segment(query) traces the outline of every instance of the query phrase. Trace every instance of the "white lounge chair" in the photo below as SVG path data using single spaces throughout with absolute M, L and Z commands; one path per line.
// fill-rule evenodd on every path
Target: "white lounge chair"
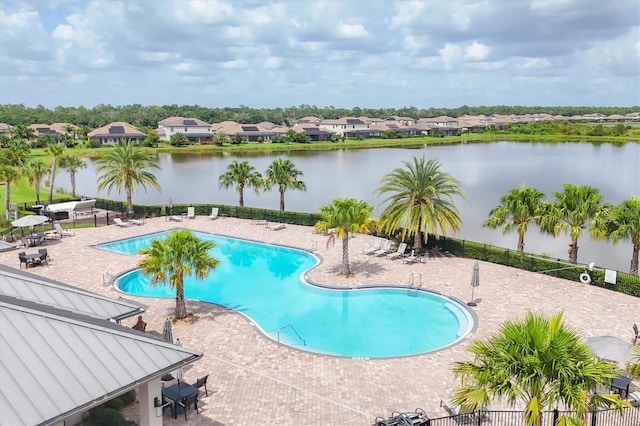
M 268 224 L 267 227 L 272 230 L 274 231 L 283 229 L 286 227 L 285 224 L 281 223 L 274 223 L 272 224 Z
M 64 228 L 58 223 L 54 223 L 53 225 L 55 230 L 63 237 L 66 236 L 74 236 L 75 234 L 75 232 L 71 230 Z
M 187 213 L 186 217 L 190 219 L 195 219 L 196 215 L 195 214 L 195 208 L 193 207 L 188 207 Z
M 378 256 L 380 256 L 385 255 L 389 253 L 391 249 L 391 240 L 385 240 L 381 248 L 373 252 L 373 255 Z
M 145 224 L 145 223 L 144 219 L 130 219 L 128 222 L 135 225 L 141 226 Z
M 171 215 L 170 217 L 169 215 L 169 220 L 172 221 L 181 222 L 182 220 L 182 216 L 178 215 Z
M 397 249 L 397 251 L 387 254 L 387 258 L 392 260 L 400 257 L 403 256 L 406 250 L 407 244 L 405 243 L 400 243 Z
M 134 224 L 130 223 L 132 222 L 123 221 L 119 218 L 114 218 L 114 224 L 119 227 L 128 227 Z
M 411 250 L 411 252 L 409 256 L 403 258 L 403 263 L 414 263 L 418 261 L 419 257 L 415 255 L 415 250 Z
M 268 225 L 268 221 L 263 219 L 256 219 L 251 221 L 252 225 L 261 225 L 266 226 Z
M 213 207 L 211 211 L 211 215 L 210 213 L 209 218 L 211 220 L 217 219 L 219 216 L 219 208 L 217 207 Z
M 372 244 L 363 250 L 363 254 L 367 254 L 368 255 L 373 254 L 373 253 L 381 248 L 383 242 L 383 238 L 376 238 Z

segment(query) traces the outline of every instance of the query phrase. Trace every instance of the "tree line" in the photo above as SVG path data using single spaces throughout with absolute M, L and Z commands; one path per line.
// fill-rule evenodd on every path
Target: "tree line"
M 244 124 L 257 123 L 266 121 L 281 125 L 290 125 L 297 119 L 308 116 L 314 116 L 326 119 L 335 119 L 348 116 L 365 116 L 379 118 L 395 116 L 410 117 L 414 119 L 435 117 L 444 115 L 454 117 L 464 115 L 523 114 L 535 114 L 544 113 L 567 116 L 597 113 L 608 115 L 617 114 L 624 115 L 628 113 L 640 111 L 640 106 L 624 107 L 554 106 L 469 106 L 465 105 L 455 108 L 418 108 L 413 106 L 398 108 L 337 108 L 333 106 L 320 107 L 313 105 L 303 105 L 280 108 L 253 108 L 242 105 L 235 107 L 208 107 L 197 105 L 178 105 L 146 106 L 138 104 L 118 106 L 102 104 L 89 108 L 83 106 L 75 107 L 57 106 L 51 109 L 42 106 L 30 107 L 20 104 L 0 104 L 0 122 L 11 125 L 40 123 L 49 124 L 57 122 L 70 123 L 89 129 L 97 128 L 116 121 L 127 122 L 144 130 L 148 128 L 156 128 L 158 122 L 168 117 L 176 116 L 197 118 L 209 123 L 214 123 L 229 120 Z

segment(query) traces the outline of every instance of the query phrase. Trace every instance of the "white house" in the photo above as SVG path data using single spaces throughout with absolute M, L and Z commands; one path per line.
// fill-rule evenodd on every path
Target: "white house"
M 213 135 L 211 131 L 211 124 L 205 122 L 196 118 L 170 117 L 158 122 L 158 127 L 157 132 L 161 140 L 168 141 L 174 135 L 178 133 L 182 133 L 192 142 L 211 141 Z

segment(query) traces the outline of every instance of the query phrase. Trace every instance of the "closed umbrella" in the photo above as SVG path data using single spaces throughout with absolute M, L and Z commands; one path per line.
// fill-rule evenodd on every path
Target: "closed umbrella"
M 612 361 L 618 364 L 618 366 L 623 368 L 628 363 L 632 361 L 633 357 L 631 344 L 615 336 L 598 336 L 594 337 L 589 337 L 586 342 L 588 346 L 590 346 L 594 354 L 599 358 Z
M 168 318 L 166 321 L 165 319 L 165 321 L 162 333 L 162 339 L 166 342 L 173 344 L 173 338 L 172 327 L 171 323 Z
M 184 372 L 183 368 L 178 368 L 174 373 L 175 377 L 177 378 L 178 382 L 182 381 Z M 182 346 L 180 341 L 179 338 L 177 338 L 175 344 L 178 346 Z
M 478 261 L 476 261 L 473 267 L 472 278 L 471 277 L 472 294 L 471 301 L 467 303 L 470 306 L 476 306 L 477 304 L 474 300 L 474 294 L 475 288 L 479 286 L 480 285 L 479 274 L 479 265 Z
M 14 227 L 31 227 L 42 224 L 50 219 L 46 216 L 38 215 L 28 215 L 20 218 L 11 222 Z

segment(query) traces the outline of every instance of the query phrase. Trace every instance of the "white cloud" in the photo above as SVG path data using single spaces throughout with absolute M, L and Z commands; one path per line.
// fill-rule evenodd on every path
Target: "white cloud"
M 263 64 L 264 68 L 274 70 L 272 69 L 277 69 L 281 68 L 284 62 L 283 58 L 277 57 L 268 57 L 264 60 Z
M 462 59 L 463 53 L 462 49 L 457 45 L 450 43 L 446 43 L 444 47 L 438 51 L 438 52 L 446 69 L 450 69 L 454 68 L 458 62 Z
M 368 36 L 368 33 L 364 26 L 360 24 L 349 24 L 340 22 L 337 27 L 337 31 L 338 35 L 344 38 L 351 39 L 364 38 Z
M 222 68 L 229 70 L 239 70 L 248 68 L 249 64 L 250 63 L 246 60 L 242 59 L 237 59 L 239 60 L 228 61 L 222 64 Z
M 178 20 L 191 25 L 195 23 L 221 23 L 226 21 L 234 16 L 234 9 L 232 4 L 223 1 L 213 0 L 181 0 L 172 3 L 174 7 L 174 15 Z
M 481 61 L 485 60 L 488 56 L 490 52 L 490 48 L 487 46 L 476 41 L 475 41 L 470 45 L 465 48 L 464 53 L 464 57 L 465 61 Z

